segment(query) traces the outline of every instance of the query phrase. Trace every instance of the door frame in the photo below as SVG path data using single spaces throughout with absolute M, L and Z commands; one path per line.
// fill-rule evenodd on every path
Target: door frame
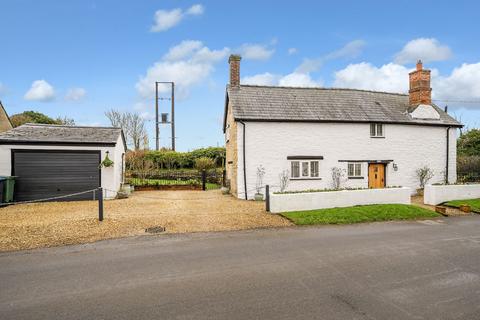
M 368 180 L 367 183 L 369 189 L 370 187 L 370 165 L 383 165 L 384 169 L 384 186 L 382 187 L 383 189 L 386 188 L 387 184 L 387 174 L 386 176 L 387 171 L 387 167 L 388 163 L 382 162 L 368 162 L 367 171 Z

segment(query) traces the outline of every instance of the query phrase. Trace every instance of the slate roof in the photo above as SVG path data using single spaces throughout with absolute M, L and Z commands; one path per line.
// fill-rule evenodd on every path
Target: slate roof
M 413 108 L 409 104 L 408 95 L 403 94 L 369 91 L 352 89 L 312 88 L 242 85 L 236 88 L 227 86 L 227 97 L 233 109 L 233 115 L 236 120 L 253 121 L 288 121 L 311 122 L 372 122 L 450 126 L 463 126 L 437 106 L 433 105 L 440 115 L 440 120 L 431 120 L 413 119 L 408 113 Z
M 108 127 L 71 126 L 40 124 L 34 124 L 28 123 L 0 134 L 0 144 L 18 143 L 27 144 L 43 143 L 54 144 L 77 144 L 100 145 L 115 145 L 120 135 L 124 136 L 120 128 Z

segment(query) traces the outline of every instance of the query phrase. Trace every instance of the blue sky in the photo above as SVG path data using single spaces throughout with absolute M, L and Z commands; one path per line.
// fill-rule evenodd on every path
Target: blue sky
M 150 147 L 154 147 L 154 133 L 151 118 L 154 110 L 153 81 L 175 81 L 177 85 L 176 115 L 177 149 L 184 150 L 211 145 L 224 145 L 221 127 L 225 86 L 228 80 L 228 54 L 242 53 L 242 82 L 256 84 L 343 87 L 399 92 L 408 91 L 408 74 L 417 58 L 423 58 L 425 68 L 432 69 L 432 85 L 434 98 L 439 106 L 449 105 L 449 110 L 470 127 L 480 127 L 480 43 L 478 39 L 480 5 L 475 1 L 324 1 L 59 1 L 14 1 L 0 0 L 0 7 L 0 98 L 9 114 L 33 109 L 54 116 L 68 116 L 85 125 L 109 125 L 103 113 L 110 108 L 140 112 L 148 121 Z M 161 145 L 167 145 L 170 138 L 169 129 L 161 127 Z M 168 102 L 164 102 L 162 111 L 168 111 Z

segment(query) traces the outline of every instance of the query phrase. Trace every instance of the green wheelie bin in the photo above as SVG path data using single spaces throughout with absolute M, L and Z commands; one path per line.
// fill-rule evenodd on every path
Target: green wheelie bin
M 4 177 L 0 177 L 2 179 L 4 179 L 3 198 L 3 203 L 7 203 L 15 201 L 14 200 L 14 194 L 15 176 L 2 176 Z

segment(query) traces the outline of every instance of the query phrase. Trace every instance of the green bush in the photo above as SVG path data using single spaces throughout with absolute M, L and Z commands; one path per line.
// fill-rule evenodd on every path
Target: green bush
M 195 168 L 200 171 L 212 169 L 215 167 L 215 163 L 213 159 L 206 157 L 200 157 L 195 160 Z
M 127 157 L 127 167 L 129 167 L 129 161 L 139 157 L 152 161 L 154 169 L 190 169 L 195 167 L 195 161 L 200 158 L 210 158 L 213 162 L 213 167 L 223 167 L 225 159 L 225 148 L 221 147 L 209 147 L 194 150 L 189 152 L 178 152 L 169 150 L 151 151 L 147 151 L 142 153 L 138 153 L 133 156 Z

